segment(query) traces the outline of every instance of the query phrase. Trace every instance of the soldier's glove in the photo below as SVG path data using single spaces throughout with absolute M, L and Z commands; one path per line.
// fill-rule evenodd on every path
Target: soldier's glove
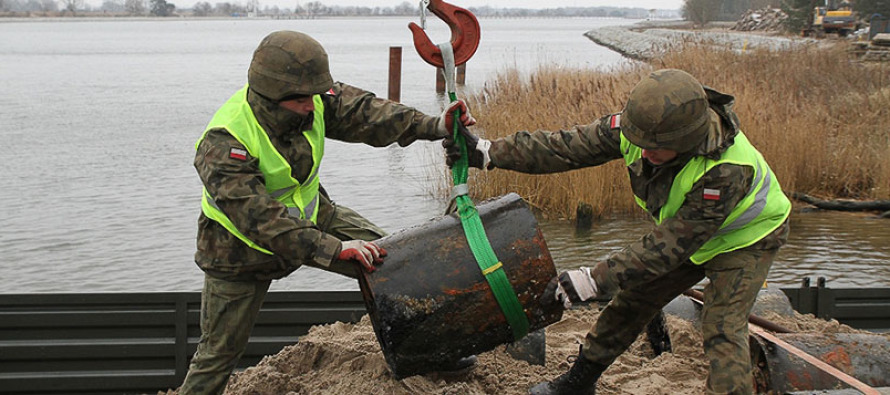
M 582 268 L 565 271 L 558 276 L 558 288 L 556 292 L 557 299 L 561 293 L 571 302 L 582 302 L 598 296 L 597 286 L 590 273 L 590 268 L 586 267 L 580 267 Z
M 482 169 L 488 169 L 490 162 L 489 150 L 491 146 L 491 141 L 480 138 L 472 133 L 466 127 L 458 125 L 458 128 L 466 143 L 468 155 L 468 166 Z M 442 144 L 446 151 L 446 162 L 449 167 L 453 167 L 456 162 L 461 158 L 461 153 L 460 148 L 455 142 L 453 135 L 449 135 L 443 140 Z
M 464 126 L 471 126 L 476 124 L 476 120 L 470 115 L 468 108 L 463 100 L 456 100 L 458 101 L 451 102 L 443 111 L 439 119 L 438 128 L 442 136 L 448 136 L 453 134 L 454 117 L 454 113 L 456 110 L 460 110 L 460 124 Z
M 339 260 L 351 260 L 356 261 L 368 272 L 374 272 L 376 269 L 375 264 L 383 264 L 383 259 L 386 255 L 386 251 L 373 243 L 361 240 L 351 240 L 341 242 L 341 250 L 338 256 Z

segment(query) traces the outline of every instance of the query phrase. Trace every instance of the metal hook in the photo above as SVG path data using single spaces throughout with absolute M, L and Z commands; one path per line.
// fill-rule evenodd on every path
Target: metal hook
M 442 0 L 431 0 L 427 8 L 446 23 L 451 28 L 451 42 L 454 52 L 455 66 L 463 64 L 470 59 L 478 48 L 481 36 L 481 31 L 479 23 L 475 16 L 467 10 L 447 3 Z M 441 52 L 437 46 L 431 42 L 423 28 L 412 22 L 408 27 L 412 31 L 415 48 L 420 57 L 429 64 L 441 68 L 445 67 Z

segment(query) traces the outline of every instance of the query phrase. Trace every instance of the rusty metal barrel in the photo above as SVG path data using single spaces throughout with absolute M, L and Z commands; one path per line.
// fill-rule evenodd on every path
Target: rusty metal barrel
M 469 247 L 460 221 L 456 214 L 449 214 L 398 232 L 375 242 L 389 252 L 384 263 L 376 272 L 360 274 L 359 283 L 372 324 L 386 360 L 395 377 L 400 378 L 448 369 L 459 359 L 490 350 L 499 345 L 514 342 L 513 333 Z M 477 204 L 477 208 L 492 248 L 499 259 L 529 323 L 529 332 L 559 321 L 563 315 L 560 303 L 541 303 L 541 297 L 548 282 L 557 274 L 544 238 L 535 218 L 528 206 L 518 195 L 512 193 Z
M 872 387 L 890 387 L 890 339 L 880 334 L 848 333 L 825 333 L 821 334 L 787 333 L 775 335 L 776 337 L 820 360 Z M 773 344 L 765 339 L 754 336 L 751 346 L 752 361 L 754 365 L 758 389 L 778 393 L 784 393 L 796 391 L 818 391 L 845 388 L 845 384 L 836 377 L 804 361 L 783 348 Z

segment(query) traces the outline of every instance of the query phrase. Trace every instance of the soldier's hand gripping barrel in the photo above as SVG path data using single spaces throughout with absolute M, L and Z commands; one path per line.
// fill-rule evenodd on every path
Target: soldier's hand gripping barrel
M 360 273 L 359 282 L 371 321 L 387 362 L 395 377 L 400 378 L 447 369 L 459 359 L 490 350 L 499 345 L 516 340 L 504 314 L 471 251 L 457 214 L 450 214 L 393 234 L 374 242 L 388 251 L 385 262 L 373 273 Z M 529 323 L 529 332 L 559 321 L 563 310 L 562 304 L 542 299 L 546 284 L 557 274 L 552 259 L 536 220 L 526 203 L 516 193 L 479 203 L 477 208 L 492 248 L 499 259 Z

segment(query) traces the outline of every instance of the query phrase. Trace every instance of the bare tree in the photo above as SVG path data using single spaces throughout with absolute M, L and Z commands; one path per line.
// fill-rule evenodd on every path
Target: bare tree
M 151 4 L 151 8 L 150 13 L 155 16 L 164 17 L 172 15 L 175 9 L 175 5 L 164 0 L 150 0 Z
M 236 10 L 232 3 L 226 2 L 216 3 L 215 8 L 217 14 L 224 15 L 230 15 L 235 14 Z
M 859 12 L 859 16 L 867 20 L 870 19 L 873 14 L 880 14 L 885 17 L 890 17 L 890 0 L 857 0 L 854 5 L 854 9 Z
M 398 15 L 411 15 L 418 14 L 419 11 L 416 5 L 417 2 L 412 3 L 405 1 L 395 7 L 394 12 Z
M 327 7 L 322 4 L 322 3 L 318 1 L 313 1 L 315 2 L 310 2 L 305 5 L 305 9 L 308 17 L 312 18 L 317 15 L 319 15 L 326 11 Z
M 235 3 L 236 4 L 225 2 L 221 3 L 217 3 L 215 7 L 216 9 L 216 13 L 220 15 L 224 15 L 245 14 L 247 13 L 246 9 L 242 5 Z
M 125 7 L 123 1 L 124 0 L 104 0 L 99 10 L 115 13 L 121 13 L 125 11 Z
M 213 8 L 208 1 L 202 1 L 195 4 L 193 8 L 194 14 L 196 16 L 207 16 L 211 15 Z
M 59 10 L 59 4 L 54 0 L 29 0 L 24 6 L 24 10 L 45 12 L 54 12 Z
M 129 14 L 138 16 L 145 15 L 146 11 L 146 6 L 144 0 L 125 0 L 125 9 Z
M 268 15 L 278 15 L 282 13 L 281 9 L 276 5 L 272 5 L 274 6 L 265 6 L 263 12 Z
M 781 0 L 751 0 L 751 4 L 750 6 L 752 10 L 758 10 L 769 7 L 770 8 L 780 8 L 781 4 Z
M 709 22 L 714 20 L 716 15 L 719 13 L 722 3 L 720 0 L 684 0 L 683 12 L 686 19 L 691 21 L 697 25 L 702 26 Z
M 72 13 L 75 14 L 77 10 L 82 9 L 84 5 L 84 0 L 60 0 L 63 9 Z
M 800 32 L 804 29 L 808 29 L 812 26 L 814 8 L 823 1 L 811 0 L 787 0 L 782 3 L 781 9 L 788 15 L 788 19 L 785 20 L 785 25 L 788 31 L 793 32 Z

